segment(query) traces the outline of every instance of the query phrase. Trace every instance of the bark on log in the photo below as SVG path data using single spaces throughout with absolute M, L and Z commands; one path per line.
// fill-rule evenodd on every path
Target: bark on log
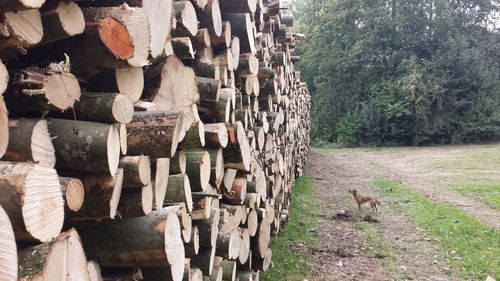
M 183 272 L 184 252 L 184 248 L 181 236 L 180 224 L 175 211 L 177 207 L 169 207 L 151 213 L 147 216 L 120 221 L 101 224 L 95 227 L 80 230 L 85 250 L 89 257 L 95 259 L 101 266 L 133 267 L 138 266 L 145 267 L 171 265 L 175 271 L 179 270 Z M 109 239 L 102 239 L 103 236 Z
M 235 136 L 234 141 L 230 141 L 226 148 L 224 152 L 224 160 L 226 168 L 230 168 L 237 169 L 245 171 L 249 171 L 251 159 L 250 158 L 250 147 L 246 133 L 243 126 L 241 122 L 237 121 L 230 130 L 230 135 L 231 133 Z
M 200 245 L 203 247 L 215 247 L 218 233 L 219 229 L 220 209 L 211 209 L 210 216 L 208 219 L 198 220 L 194 221 L 195 225 L 197 225 L 199 233 L 200 241 Z
M 257 75 L 259 68 L 259 61 L 254 54 L 250 53 L 244 53 L 239 56 L 239 61 L 238 68 L 237 70 L 240 75 Z
M 212 202 L 214 201 L 214 198 L 210 197 L 203 197 L 199 198 L 193 198 L 193 206 L 192 219 L 195 220 L 205 220 L 209 218 L 210 216 Z
M 208 280 L 211 281 L 222 281 L 222 275 L 223 273 L 221 268 L 214 265 L 212 272 L 209 277 Z
M 56 171 L 54 169 L 31 163 L 0 162 L 0 203 L 11 220 L 12 226 L 16 237 L 16 241 L 23 242 L 31 242 L 35 240 L 45 242 L 50 240 L 58 235 L 62 227 L 64 216 L 64 203 L 59 182 Z M 52 206 L 47 209 L 46 206 Z
M 115 218 L 122 191 L 123 179 L 123 169 L 119 168 L 114 176 L 104 175 L 87 175 L 82 180 L 85 192 L 83 205 L 78 212 L 74 213 L 68 214 L 68 221 L 75 223 L 85 221 L 97 221 L 113 219 Z
M 227 234 L 219 233 L 216 242 L 216 255 L 222 257 L 226 259 L 237 259 L 239 254 L 240 243 L 241 239 L 239 233 L 237 229 Z
M 221 85 L 220 80 L 216 79 L 203 77 L 198 77 L 197 75 L 196 79 L 197 87 L 199 91 L 200 95 L 200 100 L 203 100 L 217 102 L 219 99 L 219 94 L 221 87 Z
M 120 148 L 120 141 L 118 132 L 115 126 L 98 123 L 57 119 L 49 119 L 48 124 L 49 130 L 54 137 L 53 141 L 56 153 L 56 168 L 63 170 L 82 171 L 88 173 L 107 173 L 110 175 L 115 175 L 119 164 Z
M 127 189 L 123 190 L 120 196 L 117 211 L 118 216 L 124 219 L 139 217 L 147 215 L 152 212 L 153 204 L 153 190 L 151 182 L 141 188 Z
M 206 124 L 204 125 L 205 133 L 205 140 L 206 144 L 205 144 L 207 148 L 224 148 L 227 146 L 228 140 L 228 132 L 227 127 L 225 123 L 215 123 L 211 124 Z
M 169 180 L 169 172 L 170 166 L 172 162 L 169 158 L 157 158 L 155 162 L 154 168 L 155 166 L 154 173 L 155 180 L 154 185 L 154 205 L 156 210 L 160 210 L 163 207 Z
M 221 266 L 223 273 L 222 279 L 226 281 L 234 281 L 236 277 L 237 265 L 236 261 L 223 260 L 221 263 Z
M 183 140 L 179 143 L 178 148 L 180 150 L 185 150 L 203 148 L 205 145 L 205 138 L 204 125 L 201 121 L 197 121 L 192 124 L 190 128 L 186 133 Z
M 187 208 L 188 212 L 191 212 L 193 208 L 193 202 L 191 193 L 191 189 L 190 182 L 187 175 L 183 174 L 178 175 L 173 175 L 169 176 L 167 190 L 166 188 L 166 193 L 164 201 L 165 204 L 180 203 L 185 203 Z
M 57 238 L 49 242 L 28 248 L 21 249 L 19 252 L 19 281 L 25 281 L 48 280 L 75 280 L 90 281 L 85 254 L 83 250 L 79 235 L 75 229 L 70 229 L 69 231 L 61 233 Z
M 124 169 L 124 173 L 123 188 L 141 188 L 151 182 L 151 162 L 149 156 L 140 155 L 142 156 L 126 156 L 121 158 L 119 163 L 119 167 Z
M 195 192 L 204 191 L 208 191 L 209 186 L 210 174 L 210 167 L 211 169 L 210 160 L 210 156 L 208 152 L 201 150 L 191 150 L 189 151 L 185 151 L 187 172 L 186 172 L 189 178 L 189 181 L 191 185 L 191 190 Z
M 243 53 L 250 53 L 255 54 L 256 52 L 254 35 L 252 26 L 253 26 L 251 21 L 250 14 L 246 13 L 224 13 L 223 18 L 226 21 L 230 21 L 231 25 L 232 34 L 238 37 L 240 41 L 240 51 Z
M 142 271 L 140 268 L 136 267 L 131 267 L 133 268 L 103 268 L 101 273 L 102 275 L 102 281 L 134 281 L 143 280 L 143 276 Z
M 214 78 L 212 79 L 220 80 L 220 68 L 218 64 L 219 63 L 211 60 L 211 59 L 204 57 L 197 57 L 195 61 L 194 68 L 194 69 L 196 76 L 201 77 Z
M 93 92 L 106 92 L 113 93 L 115 92 L 127 95 L 133 102 L 138 101 L 141 96 L 144 86 L 144 76 L 142 68 L 137 68 L 132 67 L 128 68 L 119 68 L 99 73 L 88 80 L 85 84 L 86 90 Z
M 19 118 L 21 119 L 15 119 L 11 118 L 9 121 L 9 131 L 8 135 L 9 139 L 9 144 L 6 152 L 2 159 L 3 161 L 26 162 L 34 162 L 44 166 L 53 168 L 56 161 L 54 148 L 48 128 L 46 120 Z
M 203 275 L 208 276 L 211 274 L 213 269 L 215 256 L 215 247 L 209 247 L 207 248 L 200 248 L 199 254 L 193 257 L 191 257 L 191 265 L 196 267 L 200 269 L 203 273 Z
M 246 195 L 247 183 L 247 179 L 242 177 L 236 177 L 233 182 L 232 186 L 228 189 L 227 188 L 223 190 L 223 201 L 230 204 L 239 205 L 243 203 Z
M 264 256 L 265 257 L 255 256 L 253 257 L 252 264 L 252 265 L 255 270 L 265 271 L 263 272 L 267 271 L 271 263 L 272 257 L 272 250 L 269 248 L 268 248 Z
M 231 26 L 230 22 L 226 21 L 225 21 L 220 25 L 222 26 L 221 33 L 218 35 L 214 33 L 210 33 L 210 37 L 212 48 L 213 50 L 217 52 L 221 51 L 230 47 L 232 33 L 231 32 Z
M 252 249 L 255 249 L 253 254 L 261 257 L 262 259 L 266 255 L 268 247 L 270 240 L 270 224 L 266 221 L 268 220 L 264 220 L 259 223 L 259 228 L 257 233 L 251 240 Z
M 186 160 L 185 153 L 182 151 L 177 151 L 173 157 L 172 158 L 170 164 L 170 174 L 185 174 L 186 172 Z
M 83 33 L 85 29 L 85 20 L 82 12 L 79 6 L 72 1 L 59 1 L 61 2 L 52 3 L 45 6 L 41 11 L 42 21 L 44 32 L 42 40 L 42 43 L 47 43 L 78 35 Z
M 222 32 L 222 21 L 220 8 L 219 4 L 219 0 L 208 0 L 205 9 L 203 9 L 201 13 L 198 13 L 198 18 L 200 22 L 200 27 L 207 27 L 211 33 L 217 36 L 220 36 Z
M 185 249 L 186 257 L 192 257 L 198 255 L 200 247 L 199 242 L 199 233 L 197 225 L 193 225 L 191 234 L 190 241 L 185 244 Z
M 80 98 L 80 100 L 75 103 L 72 111 L 67 111 L 61 114 L 61 116 L 67 119 L 73 119 L 85 121 L 99 122 L 112 124 L 119 123 L 123 124 L 131 122 L 134 111 L 134 106 L 132 100 L 127 95 L 119 93 L 101 93 L 83 92 Z M 55 114 L 55 116 L 59 116 L 59 114 Z
M 33 110 L 46 110 L 46 109 L 63 111 L 71 107 L 80 97 L 81 93 L 78 81 L 74 75 L 68 71 L 66 62 L 59 63 L 51 63 L 47 68 L 31 67 L 14 71 L 11 78 L 12 88 L 6 97 L 6 100 L 15 113 L 20 113 Z
M 142 67 L 148 64 L 148 60 L 150 43 L 151 39 L 148 18 L 146 12 L 140 8 L 132 8 L 125 4 L 118 7 L 105 7 L 83 8 L 84 17 L 87 22 L 94 22 L 109 17 L 113 18 L 123 24 L 130 35 L 133 43 L 133 53 L 131 57 L 126 60 L 131 67 Z
M 0 204 L 0 249 L 3 249 L 0 252 L 0 280 L 11 281 L 17 281 L 17 273 L 18 261 L 16 243 L 13 229 L 9 217 Z
M 83 184 L 78 178 L 59 177 L 59 180 L 64 201 L 65 201 L 65 213 L 71 212 L 75 212 L 79 211 L 82 206 L 84 201 L 85 191 Z
M 257 8 L 257 0 L 242 0 L 244 1 L 236 0 L 226 0 L 221 2 L 220 7 L 221 5 L 221 10 L 225 13 L 255 13 Z
M 181 114 L 172 112 L 163 111 L 153 112 L 149 111 L 147 112 L 135 112 L 131 123 L 127 124 L 127 131 L 128 135 L 127 142 L 128 151 L 129 155 L 146 155 L 158 157 L 170 157 L 174 155 L 179 141 L 181 141 L 180 136 L 181 127 L 183 122 L 183 118 Z
M 30 9 L 14 12 L 5 12 L 0 18 L 0 28 L 3 32 L 0 36 L 0 58 L 5 59 L 20 54 L 25 54 L 29 48 L 40 42 L 43 36 L 43 27 L 40 12 L 36 9 Z
M 220 149 L 207 149 L 208 154 L 209 152 L 211 165 L 210 179 L 209 181 L 211 185 L 218 189 L 222 183 L 224 175 L 224 165 L 223 152 L 222 148 L 218 148 Z

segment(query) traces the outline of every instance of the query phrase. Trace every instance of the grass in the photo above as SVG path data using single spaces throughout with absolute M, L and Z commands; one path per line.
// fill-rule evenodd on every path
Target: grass
M 500 182 L 495 184 L 469 184 L 460 186 L 456 188 L 460 192 L 465 194 L 476 198 L 487 203 L 495 208 L 500 209 Z
M 273 239 L 270 246 L 273 252 L 273 264 L 268 271 L 260 275 L 261 280 L 268 281 L 282 280 L 285 281 L 301 281 L 315 273 L 314 269 L 309 266 L 305 261 L 309 256 L 300 249 L 305 249 L 299 245 L 314 246 L 316 239 L 316 234 L 315 230 L 319 227 L 319 222 L 317 216 L 321 210 L 321 204 L 319 200 L 313 192 L 313 179 L 310 177 L 302 177 L 297 180 L 293 193 L 293 198 L 290 210 L 290 220 L 285 226 L 279 236 Z
M 498 277 L 500 274 L 500 234 L 493 228 L 480 222 L 459 209 L 446 204 L 435 202 L 404 186 L 389 180 L 375 180 L 374 185 L 381 189 L 382 195 L 391 201 L 399 203 L 402 211 L 414 220 L 415 223 L 425 229 L 428 234 L 437 238 L 446 256 L 458 274 L 466 278 L 470 278 L 474 280 L 484 280 L 489 275 Z

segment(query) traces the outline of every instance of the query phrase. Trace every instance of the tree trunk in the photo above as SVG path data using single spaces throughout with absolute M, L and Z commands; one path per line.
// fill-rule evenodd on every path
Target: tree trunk
M 34 119 L 27 119 L 23 118 L 19 119 L 11 119 L 9 121 L 9 144 L 6 152 L 2 159 L 3 161 L 26 162 L 35 162 L 43 166 L 54 168 L 56 160 L 54 147 L 48 129 L 46 120 Z
M 64 203 L 57 174 L 54 169 L 31 163 L 0 162 L 0 204 L 9 216 L 16 237 L 16 241 L 23 242 L 28 242 L 37 241 L 46 242 L 58 235 L 62 227 L 64 216 Z M 46 208 L 46 206 L 51 206 L 51 208 Z
M 82 181 L 85 192 L 83 205 L 78 212 L 74 213 L 68 214 L 68 221 L 75 223 L 83 221 L 97 221 L 113 219 L 115 218 L 122 191 L 123 179 L 123 169 L 119 168 L 115 176 L 103 175 L 88 175 L 84 177 Z
M 142 68 L 134 67 L 127 68 L 119 68 L 99 73 L 84 83 L 86 90 L 93 92 L 121 93 L 126 95 L 134 102 L 139 100 L 142 94 L 144 86 L 144 74 Z
M 75 229 L 70 229 L 69 231 L 61 233 L 57 238 L 46 243 L 31 247 L 19 250 L 19 281 L 63 280 L 75 280 L 90 281 L 85 254 L 83 250 L 79 235 Z
M 0 252 L 0 280 L 11 281 L 17 281 L 17 273 L 18 261 L 16 243 L 13 229 L 9 218 L 7 214 L 4 210 L 0 204 L 0 249 L 3 249 Z
M 49 4 L 41 10 L 42 21 L 44 33 L 42 39 L 42 43 L 47 43 L 78 35 L 83 33 L 85 29 L 85 20 L 82 11 L 78 5 L 71 1 L 62 1 L 51 5 Z
M 151 182 L 151 162 L 149 156 L 140 155 L 142 156 L 125 156 L 121 158 L 119 163 L 119 167 L 124 169 L 124 173 L 123 188 L 141 188 Z
M 100 265 L 108 267 L 112 266 L 121 267 L 133 267 L 137 266 L 146 267 L 171 265 L 174 270 L 179 270 L 183 271 L 184 251 L 183 241 L 182 243 L 180 224 L 175 211 L 175 207 L 161 209 L 151 213 L 147 216 L 120 221 L 105 223 L 99 225 L 95 227 L 81 230 L 81 234 L 85 250 L 89 257 L 95 259 Z M 102 237 L 107 237 L 107 239 L 102 239 Z
M 0 28 L 3 32 L 0 36 L 0 57 L 4 59 L 21 54 L 26 54 L 27 50 L 40 42 L 43 36 L 43 27 L 40 12 L 36 9 L 28 9 L 15 12 L 8 12 L 4 13 L 0 20 Z M 9 2 L 19 2 L 14 0 Z M 0 5 L 4 5 L 4 3 L 0 4 Z
M 14 113 L 20 113 L 28 111 L 52 110 L 63 111 L 71 107 L 79 99 L 81 94 L 80 87 L 77 80 L 74 75 L 69 72 L 65 63 L 52 63 L 46 68 L 31 67 L 24 69 L 14 71 L 11 78 L 12 88 L 6 96 L 6 100 Z
M 81 208 L 84 202 L 85 190 L 83 184 L 79 179 L 75 178 L 63 177 L 59 177 L 59 180 L 64 201 L 65 201 L 65 213 L 72 212 L 78 212 Z
M 222 257 L 226 259 L 237 259 L 239 254 L 240 240 L 239 231 L 236 229 L 228 234 L 224 234 L 219 232 L 216 243 L 216 255 Z
M 219 99 L 219 94 L 221 87 L 221 85 L 220 80 L 216 79 L 203 77 L 198 77 L 197 75 L 196 80 L 197 85 L 200 95 L 200 100 L 203 100 L 217 102 Z
M 107 173 L 110 175 L 115 175 L 118 168 L 120 152 L 120 141 L 118 132 L 115 126 L 111 125 L 91 122 L 56 119 L 49 119 L 48 124 L 49 130 L 54 137 L 53 141 L 56 153 L 56 168 L 63 170 L 69 170 L 90 173 Z
M 128 135 L 127 142 L 128 151 L 129 155 L 145 155 L 157 157 L 170 157 L 174 155 L 178 144 L 181 139 L 179 136 L 183 119 L 181 114 L 177 113 L 164 111 L 152 112 L 135 112 L 131 123 L 127 124 L 127 131 Z

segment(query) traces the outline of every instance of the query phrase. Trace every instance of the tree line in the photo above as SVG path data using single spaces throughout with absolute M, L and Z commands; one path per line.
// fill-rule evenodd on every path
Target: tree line
M 443 143 L 460 143 L 496 140 L 500 135 L 500 66 L 499 1 L 492 0 L 296 0 L 295 6 L 301 32 L 306 33 L 306 39 L 296 47 L 302 59 L 298 65 L 303 79 L 307 81 L 313 97 L 312 126 L 312 140 L 338 142 L 348 146 L 365 145 L 423 145 Z

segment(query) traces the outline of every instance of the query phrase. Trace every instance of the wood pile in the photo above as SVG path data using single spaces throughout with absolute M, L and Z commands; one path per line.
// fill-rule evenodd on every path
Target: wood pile
M 0 280 L 90 280 L 94 281 L 141 280 L 259 280 L 259 273 L 268 269 L 272 258 L 269 242 L 287 220 L 295 177 L 301 176 L 309 146 L 309 93 L 293 64 L 300 58 L 293 55 L 296 41 L 304 37 L 290 30 L 294 22 L 289 3 L 283 0 L 2 0 L 0 11 Z

